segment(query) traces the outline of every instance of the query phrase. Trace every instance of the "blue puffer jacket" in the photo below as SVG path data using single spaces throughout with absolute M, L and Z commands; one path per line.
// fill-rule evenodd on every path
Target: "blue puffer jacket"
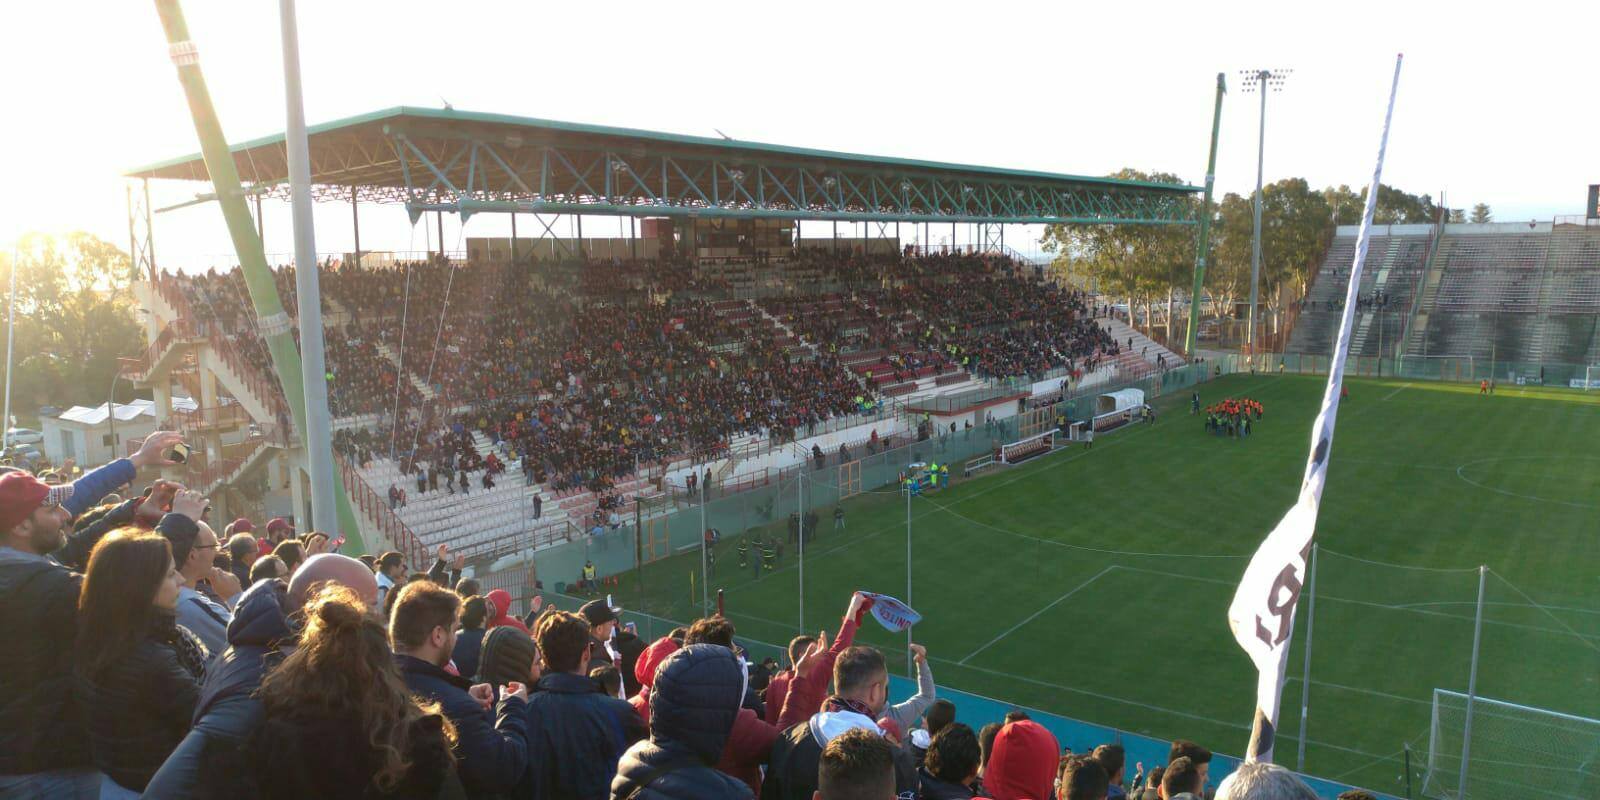
M 417 695 L 439 703 L 441 711 L 457 729 L 457 741 L 454 748 L 459 776 L 470 797 L 508 793 L 517 785 L 528 765 L 530 751 L 524 726 L 525 702 L 515 697 L 503 697 L 493 713 L 484 709 L 468 692 L 472 682 L 448 673 L 436 665 L 408 655 L 396 654 L 395 661 L 408 688 Z
M 236 603 L 234 616 L 227 629 L 228 649 L 209 666 L 195 711 L 194 726 L 156 774 L 146 789 L 146 796 L 166 799 L 229 797 L 247 756 L 243 751 L 244 743 L 262 720 L 262 705 L 253 695 L 268 670 L 281 659 L 279 645 L 291 645 L 296 633 L 284 612 L 286 585 L 280 580 L 263 580 L 250 587 Z
M 634 745 L 623 757 L 611 789 L 612 800 L 624 800 L 640 789 L 637 800 L 747 800 L 753 796 L 745 783 L 714 769 L 725 747 L 741 705 L 743 680 L 738 663 L 726 647 L 701 643 L 678 650 L 658 668 L 651 696 L 651 739 Z

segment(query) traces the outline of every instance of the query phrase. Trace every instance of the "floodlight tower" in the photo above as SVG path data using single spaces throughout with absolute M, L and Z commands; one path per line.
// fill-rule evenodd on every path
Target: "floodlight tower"
M 1263 200 L 1263 179 L 1266 100 L 1268 92 L 1281 92 L 1292 69 L 1258 69 L 1241 71 L 1244 93 L 1259 92 L 1261 96 L 1258 141 L 1258 170 L 1253 209 L 1253 230 L 1249 318 L 1247 328 L 1247 342 L 1251 356 L 1255 354 L 1257 343 L 1257 312 L 1259 277 L 1261 258 L 1261 223 Z

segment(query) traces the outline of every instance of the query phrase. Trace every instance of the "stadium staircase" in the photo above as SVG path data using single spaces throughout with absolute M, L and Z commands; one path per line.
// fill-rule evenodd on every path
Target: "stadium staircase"
M 1164 356 L 1164 365 L 1169 368 L 1186 364 L 1186 360 L 1149 337 L 1139 332 L 1122 320 L 1114 318 L 1099 318 L 1096 322 L 1123 348 L 1124 354 L 1131 353 L 1143 360 L 1153 369 L 1158 365 L 1158 356 Z M 1131 337 L 1132 346 L 1127 345 Z

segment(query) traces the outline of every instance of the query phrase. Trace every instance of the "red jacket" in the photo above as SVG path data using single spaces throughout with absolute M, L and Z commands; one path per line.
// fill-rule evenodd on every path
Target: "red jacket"
M 847 618 L 842 621 L 838 634 L 829 650 L 824 654 L 817 668 L 817 672 L 831 677 L 835 660 L 846 649 L 852 645 L 854 635 L 860 624 L 860 618 L 870 606 L 864 603 L 862 609 L 854 619 Z M 773 677 L 766 691 L 765 700 L 766 722 L 774 724 L 778 722 L 793 675 L 791 670 L 784 670 Z
M 757 798 L 761 795 L 762 768 L 770 759 L 773 746 L 782 731 L 807 719 L 821 709 L 828 680 L 832 675 L 831 663 L 826 670 L 820 662 L 804 680 L 790 680 L 783 705 L 776 723 L 768 723 L 747 707 L 740 709 L 716 769 L 746 783 Z
M 675 641 L 667 637 L 662 637 L 650 644 L 635 662 L 635 678 L 641 686 L 640 691 L 630 698 L 630 702 L 648 729 L 650 718 L 649 698 L 655 672 L 658 666 L 681 647 Z
M 1042 726 L 1030 720 L 1007 723 L 997 734 L 989 763 L 983 774 L 983 782 L 986 795 L 994 800 L 1050 800 L 1053 796 L 1053 783 L 1060 756 L 1060 749 L 1054 736 Z

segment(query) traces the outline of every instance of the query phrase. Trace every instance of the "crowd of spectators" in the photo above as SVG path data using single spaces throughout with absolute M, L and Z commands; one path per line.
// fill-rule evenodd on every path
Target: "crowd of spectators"
M 884 653 L 855 641 L 874 599 L 853 593 L 835 634 L 794 638 L 783 670 L 771 659 L 752 666 L 728 617 L 709 616 L 652 641 L 641 640 L 607 597 L 565 612 L 530 596 L 524 615 L 504 588 L 486 592 L 442 546 L 427 572 L 412 572 L 399 552 L 357 559 L 336 552 L 341 541 L 273 519 L 259 541 L 245 518 L 215 534 L 206 497 L 161 479 L 130 500 L 101 504 L 112 491 L 134 483 L 141 468 L 166 466 L 179 434 L 157 431 L 136 454 L 54 487 L 19 469 L 0 471 L 0 620 L 19 640 L 0 657 L 0 798 L 610 798 L 614 800 L 857 800 L 987 798 L 994 800 L 1195 800 L 1208 796 L 1210 751 L 1193 741 L 1174 741 L 1165 765 L 1128 769 L 1122 747 L 1110 742 L 1082 755 L 1064 751 L 1049 730 L 1018 710 L 975 730 L 937 690 L 927 652 L 912 644 L 918 690 L 893 703 Z M 1215 789 L 1219 800 L 1312 800 L 1316 795 L 1288 770 L 1264 763 L 1240 767 Z
M 619 261 L 518 265 L 431 260 L 371 268 L 328 264 L 320 273 L 326 311 L 343 312 L 326 338 L 331 407 L 336 417 L 377 415 L 367 430 L 341 430 L 335 447 L 361 465 L 392 456 L 422 492 L 467 490 L 490 483 L 507 463 L 515 464 L 528 481 L 559 491 L 582 486 L 601 493 L 643 465 L 689 453 L 712 455 L 739 435 L 758 433 L 777 441 L 792 440 L 833 418 L 870 407 L 886 381 L 903 389 L 918 377 L 966 369 L 980 377 L 1032 376 L 1061 365 L 1085 373 L 1118 349 L 1087 317 L 1085 297 L 1029 278 L 1008 259 L 958 254 L 913 257 L 808 248 L 780 268 L 819 274 L 851 291 L 764 300 L 761 306 L 793 334 L 785 334 L 747 305 L 731 315 L 713 299 L 717 282 L 697 280 L 695 269 L 680 261 Z M 163 278 L 180 285 L 194 314 L 262 375 L 270 374 L 270 358 L 256 328 L 242 274 L 238 270 Z M 842 363 L 854 352 L 883 350 L 878 373 L 857 374 Z M 501 457 L 500 469 L 484 462 L 473 433 L 489 440 Z M 292 310 L 293 269 L 281 269 L 274 276 Z

